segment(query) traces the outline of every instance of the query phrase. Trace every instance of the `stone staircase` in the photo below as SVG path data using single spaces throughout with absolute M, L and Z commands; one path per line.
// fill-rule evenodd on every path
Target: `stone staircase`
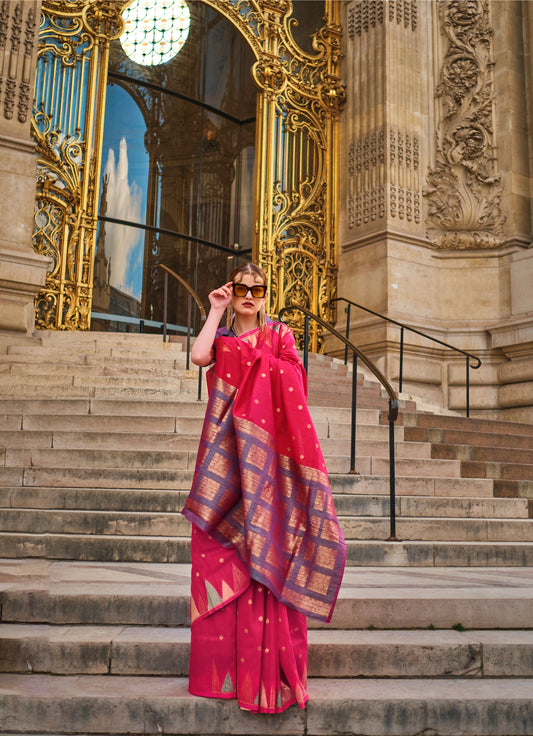
M 263 717 L 240 712 L 235 703 L 192 698 L 185 692 L 188 661 L 188 526 L 179 513 L 190 484 L 205 404 L 196 400 L 197 376 L 186 369 L 182 346 L 153 336 L 42 333 L 40 343 L 7 345 L 0 357 L 0 578 L 2 621 L 0 643 L 0 733 L 24 734 L 367 734 L 375 736 L 461 733 L 476 736 L 533 736 L 533 426 L 418 412 L 413 401 L 403 401 L 396 430 L 398 542 L 388 542 L 388 448 L 387 403 L 376 384 L 358 375 L 357 475 L 348 473 L 351 374 L 341 363 L 317 356 L 309 360 L 310 405 L 329 470 L 336 506 L 348 543 L 348 567 L 331 627 L 309 630 L 310 702 L 303 713 L 293 708 L 281 716 Z

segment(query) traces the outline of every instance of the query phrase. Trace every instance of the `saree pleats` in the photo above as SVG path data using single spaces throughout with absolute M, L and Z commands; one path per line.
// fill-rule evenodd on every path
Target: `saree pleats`
M 253 712 L 272 713 L 281 712 L 296 702 L 303 708 L 308 698 L 306 687 L 307 677 L 307 624 L 305 616 L 280 602 L 266 586 L 248 577 L 246 581 L 237 574 L 242 587 L 239 592 L 232 589 L 235 578 L 234 565 L 240 562 L 233 551 L 223 547 L 199 529 L 193 527 L 191 546 L 192 563 L 191 638 L 191 650 L 189 674 L 189 689 L 192 694 L 206 697 L 237 698 L 240 707 Z

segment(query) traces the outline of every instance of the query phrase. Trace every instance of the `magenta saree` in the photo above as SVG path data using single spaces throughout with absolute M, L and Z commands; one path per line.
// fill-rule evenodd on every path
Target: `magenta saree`
M 192 522 L 191 653 L 189 688 L 193 694 L 215 697 L 237 697 L 241 707 L 260 712 L 280 712 L 296 701 L 302 708 L 306 701 L 307 638 L 305 616 L 330 621 L 344 570 L 345 546 L 335 513 L 326 468 L 306 402 L 306 377 L 296 352 L 292 331 L 285 324 L 273 323 L 236 339 L 224 335 L 215 340 L 216 361 L 210 372 L 210 392 L 192 488 L 182 513 Z

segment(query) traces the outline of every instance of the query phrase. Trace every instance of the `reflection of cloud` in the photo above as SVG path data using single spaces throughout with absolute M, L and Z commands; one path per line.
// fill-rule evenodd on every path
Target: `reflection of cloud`
M 142 264 L 142 247 L 136 248 L 143 235 L 137 229 L 111 223 L 106 223 L 106 249 L 111 262 L 110 277 L 110 283 L 117 288 L 131 295 L 140 297 L 139 288 L 134 286 L 136 264 Z M 126 139 L 122 138 L 120 142 L 118 164 L 115 164 L 115 154 L 113 149 L 109 148 L 105 172 L 109 179 L 107 191 L 107 216 L 133 222 L 140 222 L 142 192 L 139 186 L 133 181 L 130 186 L 128 179 L 128 156 Z

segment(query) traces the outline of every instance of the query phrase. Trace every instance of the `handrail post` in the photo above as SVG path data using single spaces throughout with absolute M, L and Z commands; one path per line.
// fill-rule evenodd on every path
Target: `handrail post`
M 404 343 L 404 328 L 402 325 L 401 329 L 400 346 L 400 357 L 399 380 L 399 393 L 402 393 L 403 379 L 403 365 Z
M 164 283 L 164 308 L 163 331 L 163 342 L 166 342 L 167 330 L 167 314 L 168 292 L 168 274 L 165 270 Z
M 187 330 L 186 353 L 186 370 L 189 370 L 190 362 L 190 352 L 191 330 L 192 302 L 192 296 L 188 293 L 188 301 L 187 324 Z
M 397 541 L 396 534 L 396 512 L 395 489 L 395 442 L 394 421 L 392 411 L 391 400 L 389 399 L 389 477 L 390 515 L 390 536 L 388 541 Z
M 356 447 L 356 423 L 357 401 L 357 355 L 354 351 L 353 355 L 352 392 L 351 430 L 350 457 L 350 473 L 355 473 Z
M 470 398 L 469 375 L 469 356 L 467 356 L 466 359 L 466 413 L 467 419 L 469 416 L 469 402 Z
M 351 305 L 349 302 L 348 305 L 345 311 L 347 315 L 346 320 L 346 339 L 349 340 L 350 320 L 351 309 Z M 346 344 L 345 349 L 344 365 L 347 365 L 348 357 L 348 347 Z
M 306 374 L 308 371 L 308 350 L 309 328 L 309 317 L 305 314 L 304 331 L 304 362 L 303 360 L 304 367 Z

